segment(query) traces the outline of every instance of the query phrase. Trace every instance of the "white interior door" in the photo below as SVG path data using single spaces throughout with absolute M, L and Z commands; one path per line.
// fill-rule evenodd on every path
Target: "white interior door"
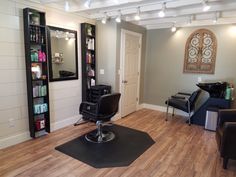
M 123 117 L 137 110 L 137 108 L 139 97 L 139 80 L 141 52 L 141 45 L 142 35 L 138 33 L 131 32 L 126 30 L 122 30 L 121 39 L 121 89 L 121 93 L 122 97 L 121 100 L 121 117 Z

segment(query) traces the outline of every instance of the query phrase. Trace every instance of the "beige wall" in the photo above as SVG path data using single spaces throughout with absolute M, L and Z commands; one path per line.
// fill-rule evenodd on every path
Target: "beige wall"
M 0 3 L 0 116 L 0 148 L 23 141 L 30 138 L 29 136 L 28 119 L 27 99 L 24 50 L 23 15 L 23 8 L 28 7 L 35 8 L 46 12 L 46 20 L 48 25 L 60 27 L 75 30 L 80 34 L 80 23 L 86 21 L 87 19 L 57 11 L 53 9 L 47 9 L 37 4 L 31 3 L 25 0 L 1 0 Z M 81 70 L 79 69 L 79 80 L 50 83 L 49 85 L 50 93 L 50 103 L 51 127 L 54 131 L 56 129 L 72 123 L 77 119 L 79 115 L 78 111 L 81 100 Z M 78 54 L 79 68 L 81 64 L 80 49 L 80 35 L 78 35 Z M 13 120 L 13 126 L 10 126 L 9 120 Z
M 196 85 L 199 76 L 204 80 L 224 80 L 232 82 L 236 85 L 236 28 L 231 25 L 221 25 L 219 26 L 211 26 L 203 27 L 210 30 L 215 33 L 218 42 L 216 62 L 215 71 L 215 75 L 197 74 L 189 74 L 183 73 L 183 65 L 184 59 L 185 43 L 189 35 L 195 30 L 201 27 L 187 28 L 181 28 L 175 33 L 173 33 L 168 29 L 147 30 L 147 34 L 146 62 L 145 75 L 144 102 L 151 104 L 164 106 L 164 103 L 167 98 L 178 91 L 192 91 L 197 89 Z

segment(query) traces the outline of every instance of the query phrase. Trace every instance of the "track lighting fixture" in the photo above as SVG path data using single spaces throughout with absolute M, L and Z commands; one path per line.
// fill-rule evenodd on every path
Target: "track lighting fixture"
M 172 28 L 171 26 L 171 31 L 174 32 L 177 30 L 175 24 L 173 24 Z
M 85 4 L 83 5 L 87 8 L 90 8 L 91 4 L 91 0 L 86 0 Z
M 65 11 L 69 11 L 70 8 L 69 3 L 68 1 L 65 1 L 65 6 L 64 7 Z
M 189 25 L 193 24 L 192 23 L 193 16 L 190 16 L 187 24 Z
M 107 13 L 104 13 L 104 17 L 103 17 L 101 22 L 104 24 L 106 24 L 107 20 Z
M 135 20 L 138 21 L 141 19 L 140 16 L 140 7 L 138 7 L 137 10 L 137 12 L 135 16 L 134 17 Z
M 166 2 L 165 1 L 162 5 L 162 9 L 161 10 L 158 14 L 159 17 L 164 17 L 165 15 L 166 6 Z
M 213 23 L 216 24 L 218 20 L 218 13 L 216 11 L 213 21 Z
M 119 9 L 119 15 L 115 18 L 117 19 L 115 19 L 117 23 L 120 23 L 121 21 L 121 11 Z
M 203 10 L 204 12 L 208 11 L 211 7 L 208 3 L 208 0 L 203 0 L 202 2 L 203 6 Z

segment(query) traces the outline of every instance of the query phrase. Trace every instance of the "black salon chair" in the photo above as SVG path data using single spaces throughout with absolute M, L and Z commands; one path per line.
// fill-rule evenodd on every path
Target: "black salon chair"
M 236 109 L 223 109 L 218 111 L 218 125 L 216 131 L 216 140 L 220 154 L 223 159 L 223 168 L 225 169 L 227 168 L 227 164 L 229 159 L 233 159 L 236 160 Z
M 173 111 L 172 116 L 174 116 L 174 110 L 175 108 L 183 111 L 187 113 L 188 113 L 188 122 L 190 126 L 191 124 L 191 113 L 195 108 L 195 104 L 200 94 L 201 90 L 199 89 L 195 91 L 192 94 L 180 92 L 175 95 L 170 97 L 165 103 L 167 104 L 166 121 L 168 120 L 168 112 L 169 106 L 173 107 Z
M 80 106 L 80 114 L 82 114 L 86 119 L 96 123 L 97 129 L 96 133 L 94 131 L 85 135 L 86 140 L 90 142 L 99 143 L 107 142 L 112 140 L 115 138 L 115 134 L 112 132 L 103 130 L 103 125 L 106 125 L 105 121 L 106 122 L 110 121 L 110 120 L 118 111 L 119 102 L 121 94 L 119 93 L 112 93 L 114 94 L 109 94 L 101 96 L 98 101 L 97 103 L 86 102 L 82 102 Z

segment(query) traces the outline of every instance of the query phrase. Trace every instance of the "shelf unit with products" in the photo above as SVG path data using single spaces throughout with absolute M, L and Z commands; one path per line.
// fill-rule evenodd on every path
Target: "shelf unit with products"
M 24 29 L 25 51 L 26 72 L 27 84 L 28 109 L 30 136 L 34 138 L 50 133 L 50 125 L 49 102 L 49 97 L 48 74 L 47 47 L 46 38 L 46 26 L 45 13 L 34 9 L 26 8 L 23 10 L 24 20 Z
M 96 36 L 95 29 L 96 31 L 95 25 L 90 24 L 86 23 L 82 23 L 81 26 L 81 38 L 82 66 L 82 100 L 85 101 L 91 101 L 91 95 L 90 91 L 91 87 L 96 85 L 96 40 Z

